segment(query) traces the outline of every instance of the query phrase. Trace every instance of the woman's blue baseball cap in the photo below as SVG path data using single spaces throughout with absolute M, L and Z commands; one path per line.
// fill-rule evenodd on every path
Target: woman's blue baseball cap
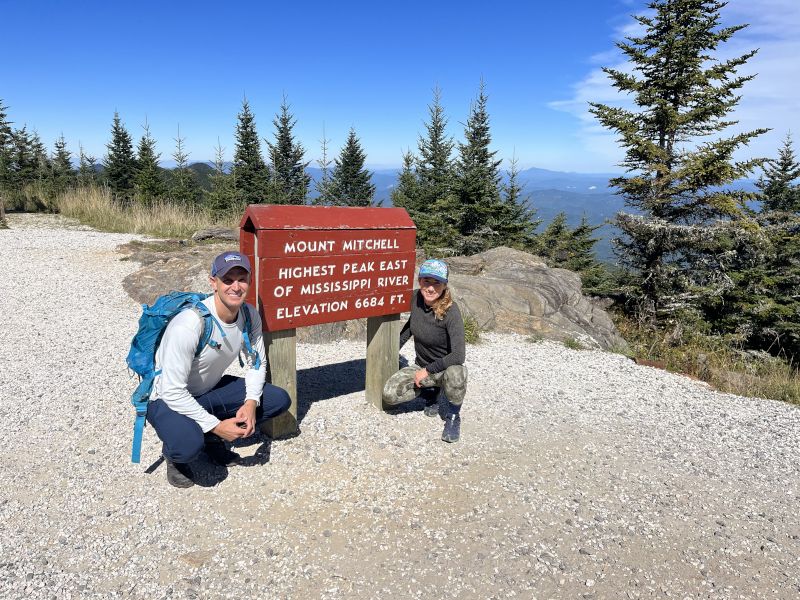
M 447 283 L 449 270 L 445 262 L 438 259 L 428 259 L 420 266 L 419 273 L 419 278 L 428 277 L 436 280 L 442 283 Z

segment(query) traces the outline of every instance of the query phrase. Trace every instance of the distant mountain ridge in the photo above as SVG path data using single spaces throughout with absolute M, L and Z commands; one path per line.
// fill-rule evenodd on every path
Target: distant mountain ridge
M 624 200 L 609 184 L 609 180 L 622 174 L 618 173 L 583 173 L 555 171 L 533 167 L 518 172 L 518 182 L 523 188 L 522 195 L 536 211 L 536 217 L 542 220 L 539 233 L 561 212 L 566 214 L 568 226 L 575 227 L 585 215 L 590 224 L 602 226 L 595 232 L 599 240 L 595 247 L 598 259 L 606 262 L 614 261 L 610 241 L 617 231 L 608 222 L 620 211 L 626 208 Z M 401 169 L 372 169 L 372 183 L 376 186 L 375 201 L 391 207 L 391 193 L 395 186 Z M 210 176 L 213 172 L 212 161 L 199 161 L 191 164 L 190 169 L 195 172 L 199 185 L 204 189 L 210 189 Z M 322 179 L 322 169 L 310 166 L 305 169 L 312 179 L 309 191 L 309 198 L 319 197 L 315 184 Z M 734 187 L 751 191 L 757 190 L 754 179 L 738 181 Z M 167 169 L 175 168 L 175 161 L 163 161 L 159 165 Z M 508 181 L 508 172 L 502 170 L 501 178 L 504 183 Z M 232 163 L 225 163 L 226 171 L 232 167 Z

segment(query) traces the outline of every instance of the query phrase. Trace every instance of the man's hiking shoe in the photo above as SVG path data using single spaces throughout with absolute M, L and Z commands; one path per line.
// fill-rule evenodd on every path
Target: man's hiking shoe
M 449 443 L 458 442 L 460 435 L 460 414 L 449 414 L 446 418 L 442 436 L 442 440 Z
M 223 440 L 215 441 L 209 441 L 207 437 L 204 448 L 206 454 L 212 462 L 219 466 L 227 467 L 241 464 L 242 458 L 239 454 L 228 449 Z
M 166 473 L 168 482 L 173 486 L 179 488 L 187 488 L 194 485 L 193 476 L 192 472 L 188 464 L 184 463 L 175 463 L 165 458 L 165 460 L 167 467 Z

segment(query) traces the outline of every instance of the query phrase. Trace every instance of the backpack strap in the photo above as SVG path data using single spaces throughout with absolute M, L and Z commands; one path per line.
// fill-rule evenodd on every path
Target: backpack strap
M 243 342 L 245 347 L 245 351 L 253 365 L 254 369 L 258 370 L 261 365 L 261 357 L 253 347 L 250 340 L 250 336 L 252 324 L 249 307 L 244 303 L 244 321 Z M 240 366 L 244 367 L 244 361 L 243 361 L 240 352 L 239 360 Z
M 195 357 L 199 356 L 205 346 L 209 345 L 216 350 L 222 345 L 211 338 L 213 331 L 214 325 L 216 325 L 223 339 L 226 337 L 224 330 L 217 320 L 202 302 L 198 302 L 192 307 L 203 322 L 203 330 L 195 353 Z
M 216 325 L 223 339 L 227 337 L 223 328 L 214 316 L 202 302 L 197 302 L 193 308 L 203 321 L 204 328 L 199 341 L 195 356 L 198 356 L 206 345 L 209 345 L 215 349 L 219 348 L 221 344 L 211 339 L 214 325 Z M 261 358 L 257 352 L 253 347 L 250 339 L 250 335 L 252 327 L 252 321 L 249 310 L 245 303 L 243 310 L 244 323 L 243 342 L 245 348 L 245 352 L 253 363 L 253 368 L 259 369 L 261 364 Z M 245 367 L 240 352 L 239 359 L 240 366 Z
M 140 463 L 141 447 L 143 432 L 146 422 L 146 417 L 150 394 L 155 376 L 159 374 L 160 370 L 153 372 L 142 378 L 138 386 L 132 395 L 131 400 L 136 412 L 133 437 L 131 459 L 133 463 Z

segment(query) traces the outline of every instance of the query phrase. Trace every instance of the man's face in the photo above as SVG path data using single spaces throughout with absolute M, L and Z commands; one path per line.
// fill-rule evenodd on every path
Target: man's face
M 250 275 L 243 267 L 234 267 L 227 272 L 222 278 L 216 277 L 211 277 L 210 280 L 212 288 L 222 304 L 233 312 L 237 311 L 245 301 L 245 297 L 249 289 Z

